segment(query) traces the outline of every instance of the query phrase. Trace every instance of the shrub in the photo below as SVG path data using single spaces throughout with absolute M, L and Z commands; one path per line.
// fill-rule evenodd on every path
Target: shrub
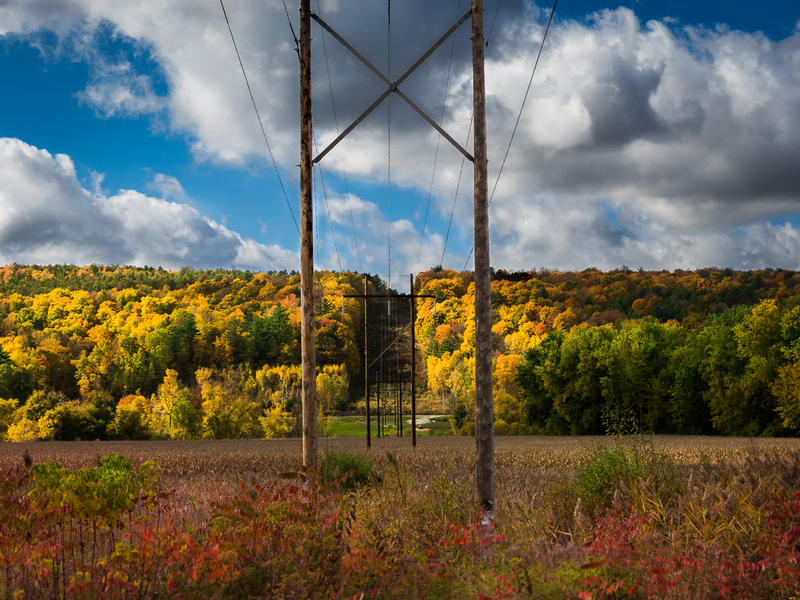
M 9 426 L 14 422 L 14 414 L 18 407 L 19 402 L 15 399 L 8 399 L 0 398 L 0 440 L 4 439 Z
M 600 445 L 578 467 L 574 481 L 575 490 L 586 512 L 592 514 L 600 508 L 610 508 L 615 497 L 638 480 L 650 480 L 659 488 L 670 485 L 674 479 L 674 466 L 665 454 L 657 452 L 650 444 L 638 443 L 629 446 L 621 445 L 611 448 Z
M 116 410 L 114 419 L 109 425 L 108 429 L 110 434 L 113 438 L 127 440 L 144 440 L 150 438 L 150 432 L 147 426 L 146 419 L 143 412 L 139 411 L 136 407 L 127 405 L 118 405 Z
M 259 420 L 264 432 L 265 438 L 275 438 L 288 437 L 291 435 L 294 424 L 294 417 L 291 412 L 283 410 L 282 405 L 277 401 L 272 408 L 265 409 L 264 414 Z
M 123 513 L 132 510 L 139 501 L 152 497 L 158 477 L 157 467 L 152 462 L 145 462 L 134 470 L 131 465 L 131 461 L 118 453 L 112 453 L 99 459 L 96 468 L 85 468 L 72 471 L 62 467 L 56 462 L 43 463 L 35 465 L 31 468 L 34 486 L 31 493 L 33 497 L 47 496 L 54 505 L 69 505 L 72 511 L 81 516 L 88 517 L 99 517 L 110 526 L 118 523 Z
M 337 483 L 344 490 L 353 490 L 378 480 L 373 470 L 370 460 L 365 456 L 342 452 L 327 452 L 323 457 L 321 470 L 322 480 L 327 483 Z
M 46 411 L 38 421 L 39 439 L 64 441 L 101 439 L 105 437 L 105 425 L 102 420 L 97 418 L 97 412 L 92 405 L 82 405 L 76 402 L 66 402 Z
M 22 416 L 22 418 L 9 426 L 6 433 L 7 441 L 16 442 L 20 442 L 37 440 L 39 435 L 39 428 L 37 422 Z

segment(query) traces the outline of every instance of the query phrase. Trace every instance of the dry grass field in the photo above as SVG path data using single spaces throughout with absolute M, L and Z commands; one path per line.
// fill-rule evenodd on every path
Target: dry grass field
M 301 467 L 301 439 L 270 439 L 262 440 L 125 441 L 0 443 L 0 470 L 19 463 L 26 451 L 35 463 L 55 461 L 72 470 L 96 464 L 98 458 L 115 451 L 131 459 L 134 465 L 151 460 L 161 469 L 163 485 L 177 493 L 176 499 L 191 497 L 195 504 L 204 505 L 225 496 L 239 483 L 266 483 L 284 473 L 300 471 Z M 602 436 L 562 437 L 532 436 L 497 436 L 495 440 L 496 460 L 496 495 L 500 504 L 509 499 L 515 501 L 540 492 L 554 482 L 569 478 L 591 451 L 599 446 L 612 446 L 617 442 Z M 416 481 L 425 482 L 442 476 L 461 484 L 468 499 L 475 466 L 475 438 L 459 436 L 418 437 L 416 449 L 412 448 L 410 438 L 385 437 L 372 439 L 372 450 L 367 451 L 364 438 L 323 438 L 319 440 L 320 452 L 345 452 L 369 457 L 378 472 L 387 469 L 387 451 L 395 456 L 403 472 Z M 653 436 L 637 438 L 637 443 L 645 443 L 666 454 L 676 465 L 689 466 L 699 463 L 703 457 L 713 463 L 735 466 L 754 456 L 781 456 L 800 455 L 800 438 L 737 438 L 714 436 Z
M 85 467 L 94 463 L 98 457 L 117 451 L 136 462 L 153 461 L 163 470 L 164 481 L 177 486 L 184 480 L 203 479 L 210 485 L 271 477 L 284 472 L 299 470 L 301 463 L 301 439 L 258 440 L 42 442 L 0 443 L 0 469 L 18 463 L 27 450 L 34 462 L 56 461 L 69 468 Z M 495 441 L 498 495 L 502 496 L 503 486 L 519 487 L 520 482 L 533 480 L 545 472 L 573 469 L 590 450 L 600 445 L 614 445 L 614 440 L 601 436 L 563 437 L 531 436 L 496 436 Z M 372 450 L 367 452 L 364 440 L 355 438 L 320 438 L 319 443 L 320 452 L 346 452 L 371 456 L 378 465 L 385 461 L 385 451 L 391 452 L 405 469 L 416 475 L 452 472 L 453 468 L 470 474 L 474 466 L 475 438 L 459 436 L 418 437 L 416 449 L 412 448 L 410 438 L 385 437 L 372 439 Z M 695 464 L 704 456 L 713 462 L 736 464 L 750 456 L 770 454 L 785 455 L 800 452 L 800 438 L 738 438 L 714 436 L 645 436 L 637 439 L 665 453 L 679 465 Z
M 97 465 L 99 458 L 116 452 L 131 459 L 133 468 L 151 460 L 160 471 L 157 487 L 168 494 L 168 502 L 158 506 L 160 528 L 165 513 L 175 529 L 203 542 L 180 546 L 181 563 L 172 555 L 159 564 L 157 552 L 149 576 L 168 583 L 197 561 L 223 565 L 197 576 L 197 586 L 184 589 L 183 597 L 246 597 L 263 592 L 265 597 L 363 597 L 620 598 L 792 598 L 800 591 L 800 439 L 656 436 L 612 439 L 603 437 L 496 437 L 496 524 L 490 531 L 480 527 L 472 495 L 475 450 L 473 437 L 420 437 L 414 450 L 408 438 L 376 438 L 368 453 L 363 439 L 333 438 L 320 440 L 320 450 L 330 465 L 347 458 L 365 477 L 348 487 L 348 477 L 329 479 L 311 496 L 284 474 L 300 472 L 300 440 L 0 443 L 0 472 L 11 472 L 27 453 L 35 464 L 54 460 L 71 470 Z M 243 581 L 246 563 L 270 580 Z M 305 563 L 319 551 L 325 548 L 323 563 Z M 176 532 L 158 530 L 154 539 L 168 538 Z M 301 565 L 309 581 L 292 575 Z M 96 587 L 96 597 L 117 597 Z M 219 538 L 218 524 L 227 522 L 225 534 Z M 19 580 L 7 574 L 10 591 Z M 247 542 L 251 536 L 262 540 L 254 547 Z

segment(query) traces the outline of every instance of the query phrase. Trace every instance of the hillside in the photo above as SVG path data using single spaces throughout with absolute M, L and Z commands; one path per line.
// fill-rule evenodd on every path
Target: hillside
M 91 266 L 8 266 L 0 279 L 0 433 L 12 439 L 255 437 L 297 434 L 299 406 L 299 278 L 297 274 Z M 614 271 L 495 273 L 493 285 L 496 426 L 499 433 L 600 433 L 612 429 L 741 434 L 787 434 L 799 430 L 800 273 L 781 270 L 744 272 L 725 270 L 650 272 Z M 419 301 L 416 329 L 421 356 L 420 385 L 427 388 L 428 404 L 452 414 L 455 431 L 471 431 L 472 397 L 471 274 L 434 269 L 418 276 L 417 291 L 437 297 Z M 352 408 L 363 395 L 363 302 L 346 296 L 363 291 L 362 274 L 320 272 L 316 284 L 318 387 L 324 413 Z M 408 304 L 394 303 L 393 323 L 375 303 L 370 304 L 370 356 L 376 356 L 384 343 L 378 331 L 401 331 Z M 391 292 L 378 277 L 370 276 L 370 293 Z

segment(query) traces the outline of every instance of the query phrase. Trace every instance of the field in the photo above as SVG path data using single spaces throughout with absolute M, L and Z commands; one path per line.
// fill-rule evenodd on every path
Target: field
M 322 428 L 322 437 L 349 437 L 364 438 L 366 434 L 366 418 L 358 416 L 335 416 L 324 418 Z M 440 435 L 448 435 L 453 434 L 448 415 L 417 415 L 417 436 Z M 387 436 L 396 436 L 396 427 L 390 418 L 385 425 L 385 432 Z M 404 435 L 410 438 L 411 426 L 411 419 L 405 414 L 404 419 Z M 374 416 L 371 420 L 371 434 L 376 437 L 378 422 Z
M 326 457 L 322 482 L 300 476 L 300 440 L 120 442 L 37 442 L 0 445 L 0 470 L 5 474 L 0 558 L 7 569 L 0 583 L 0 597 L 21 589 L 26 597 L 361 597 L 618 598 L 793 598 L 800 590 L 800 440 L 657 436 L 614 440 L 601 437 L 496 437 L 496 523 L 483 527 L 473 502 L 474 438 L 451 436 L 419 437 L 416 451 L 408 438 L 376 438 L 368 454 L 363 439 L 335 437 L 320 439 L 320 450 Z M 34 464 L 55 460 L 72 471 L 97 465 L 99 458 L 116 452 L 131 459 L 131 472 L 150 460 L 161 470 L 157 481 L 129 489 L 130 502 L 122 512 L 95 503 L 78 511 L 82 496 L 63 494 L 64 472 L 59 484 L 14 470 L 26 454 Z M 94 565 L 75 555 L 90 530 L 97 536 Z M 39 532 L 33 521 L 37 510 L 53 522 Z M 31 531 L 42 536 L 37 545 L 26 540 Z

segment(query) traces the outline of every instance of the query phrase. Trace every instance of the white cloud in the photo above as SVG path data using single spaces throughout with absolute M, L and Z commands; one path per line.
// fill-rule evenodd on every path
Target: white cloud
M 380 274 L 385 280 L 389 277 L 387 272 L 389 247 L 387 241 L 388 225 L 385 216 L 377 205 L 352 194 L 329 197 L 328 201 L 332 220 L 336 226 L 340 251 L 345 249 L 352 258 L 351 268 Z M 441 235 L 428 233 L 424 238 L 415 225 L 406 219 L 394 219 L 391 224 L 391 262 L 392 268 L 391 281 L 395 288 L 408 289 L 408 274 L 422 271 L 438 263 L 444 239 Z M 336 266 L 336 259 L 328 244 L 327 251 L 320 259 L 325 269 Z M 352 236 L 351 212 L 354 220 L 358 225 L 356 234 Z M 328 236 L 328 222 L 322 225 L 321 235 Z M 362 256 L 362 263 L 358 264 L 356 255 Z
M 267 246 L 246 238 L 200 213 L 190 205 L 147 196 L 134 190 L 123 190 L 112 196 L 86 190 L 78 182 L 72 160 L 64 154 L 52 155 L 48 152 L 12 138 L 0 138 L 0 263 L 88 263 L 156 265 L 172 268 L 187 266 L 204 268 L 233 267 L 263 270 L 297 269 L 297 255 L 276 245 Z M 174 191 L 182 188 L 177 180 L 163 176 L 159 179 Z
M 177 202 L 186 202 L 190 201 L 182 185 L 178 179 L 173 176 L 160 173 L 155 173 L 149 187 L 159 193 L 161 198 L 167 200 L 171 200 Z
M 123 73 L 106 74 L 101 78 L 89 84 L 78 96 L 80 100 L 97 109 L 103 117 L 110 117 L 124 115 L 137 115 L 157 112 L 163 109 L 165 105 L 164 100 L 153 92 L 151 78 L 141 75 L 131 75 L 125 72 L 131 66 L 123 64 L 114 66 L 113 71 L 123 71 Z
M 743 267 L 753 265 L 799 267 L 795 227 L 789 224 L 800 206 L 800 34 L 779 42 L 758 34 L 684 27 L 671 20 L 640 23 L 632 11 L 622 8 L 600 12 L 590 21 L 555 20 L 492 210 L 494 265 L 513 268 L 609 266 L 684 267 L 716 264 Z M 240 165 L 263 158 L 263 145 L 218 5 L 190 0 L 113 3 L 102 0 L 12 0 L 0 6 L 0 22 L 7 32 L 29 34 L 43 28 L 78 37 L 93 50 L 83 54 L 99 67 L 82 96 L 103 114 L 165 112 L 171 130 L 187 133 L 199 160 Z M 229 14 L 276 157 L 288 173 L 295 173 L 298 152 L 297 61 L 282 4 L 245 0 L 229 5 Z M 544 17 L 522 0 L 505 2 L 487 60 L 490 172 L 491 185 L 510 134 L 543 31 Z M 392 103 L 392 175 L 396 184 L 427 191 L 436 135 L 397 98 Z M 386 180 L 386 114 L 383 106 L 325 159 L 325 166 L 376 183 Z M 409 0 L 393 19 L 396 35 L 393 72 L 403 69 L 454 21 L 458 11 L 448 4 Z M 367 0 L 346 2 L 322 1 L 322 15 L 381 69 L 385 64 L 385 6 Z M 383 89 L 382 83 L 327 37 L 339 129 L 361 112 Z M 149 49 L 164 71 L 169 93 L 158 97 L 148 73 L 134 73 L 121 61 L 106 61 L 93 46 L 93 31 L 110 23 L 116 32 Z M 359 198 L 340 199 L 330 202 L 348 267 L 356 266 L 348 212 L 338 212 L 349 202 L 359 229 L 369 233 L 361 256 L 383 256 L 386 247 L 377 237 L 387 227 L 380 207 Z M 471 97 L 469 26 L 458 32 L 444 127 L 461 143 L 467 134 Z M 431 115 L 439 115 L 449 52 L 449 41 L 403 87 Z M 336 136 L 321 45 L 322 33 L 314 26 L 315 122 L 320 147 Z M 443 141 L 434 186 L 434 209 L 447 222 L 461 159 L 460 155 Z M 404 229 L 395 272 L 438 263 L 442 234 L 426 238 L 420 266 L 415 261 L 421 234 L 399 221 L 391 229 Z M 454 220 L 461 233 L 471 229 L 471 203 L 459 201 Z M 119 202 L 128 205 L 146 201 L 130 193 L 121 193 Z M 471 169 L 466 168 L 461 190 L 470 191 Z M 464 258 L 453 256 L 451 266 L 461 267 Z

